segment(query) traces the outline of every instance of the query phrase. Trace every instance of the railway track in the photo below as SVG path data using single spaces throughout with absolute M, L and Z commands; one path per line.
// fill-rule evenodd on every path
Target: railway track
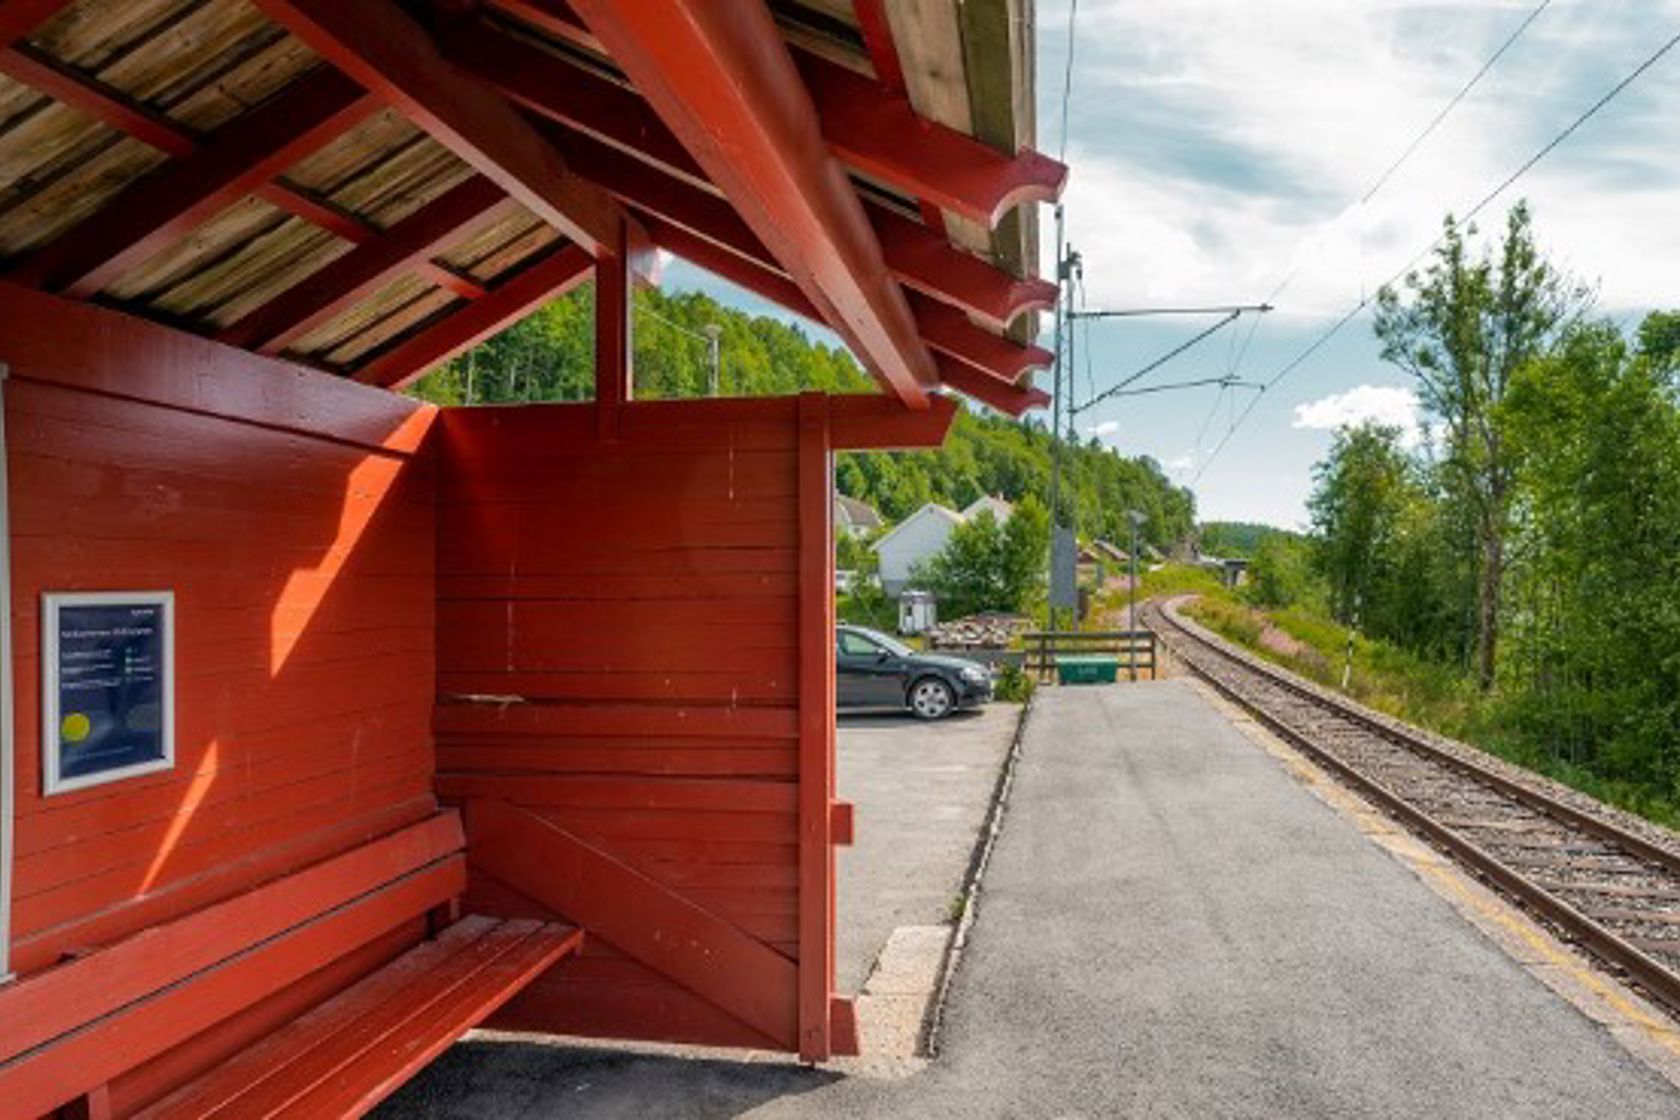
M 1434 745 L 1429 740 L 1227 644 L 1179 615 L 1174 602 L 1141 606 L 1142 619 L 1181 662 L 1272 730 L 1390 813 L 1645 989 L 1680 1018 L 1680 856 L 1604 819 Z

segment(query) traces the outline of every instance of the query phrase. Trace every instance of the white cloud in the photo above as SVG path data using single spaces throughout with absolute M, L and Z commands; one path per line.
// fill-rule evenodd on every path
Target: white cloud
M 1267 3 L 1186 0 L 1165 20 L 1158 6 L 1121 3 L 1081 5 L 1071 113 L 1066 205 L 1070 240 L 1083 254 L 1091 303 L 1104 306 L 1260 299 L 1290 275 L 1276 317 L 1319 320 L 1345 310 L 1399 270 L 1437 234 L 1443 213 L 1466 210 L 1646 56 L 1680 22 L 1680 3 L 1568 0 L 1552 4 L 1367 206 L 1357 200 L 1533 7 L 1527 0 L 1452 4 L 1415 0 L 1330 4 L 1317 0 L 1271 0 Z M 1542 246 L 1588 282 L 1603 279 L 1602 301 L 1607 310 L 1662 305 L 1673 300 L 1672 261 L 1680 256 L 1680 224 L 1671 219 L 1680 155 L 1670 130 L 1680 107 L 1680 85 L 1671 66 L 1655 68 L 1481 215 L 1483 229 L 1497 227 L 1508 204 L 1530 197 Z M 1042 19 L 1041 147 L 1054 152 L 1058 143 L 1065 3 L 1046 4 Z
M 1120 422 L 1113 420 L 1106 420 L 1086 429 L 1087 433 L 1100 439 L 1106 438 L 1120 432 Z
M 1163 465 L 1170 472 L 1181 476 L 1189 474 L 1196 464 L 1193 454 L 1185 454 L 1170 460 Z
M 1412 390 L 1402 387 L 1362 384 L 1349 390 L 1297 405 L 1294 410 L 1293 428 L 1332 431 L 1370 421 L 1401 429 L 1403 442 L 1414 447 L 1421 437 L 1418 398 Z

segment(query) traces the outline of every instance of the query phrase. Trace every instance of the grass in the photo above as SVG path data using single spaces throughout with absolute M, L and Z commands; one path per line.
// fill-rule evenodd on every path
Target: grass
M 1340 686 L 1348 648 L 1349 630 L 1320 612 L 1299 606 L 1264 612 L 1247 605 L 1229 591 L 1218 586 L 1188 606 L 1185 612 L 1212 631 L 1272 662 L 1396 718 L 1468 744 L 1663 826 L 1680 829 L 1680 801 L 1641 784 L 1611 779 L 1555 755 L 1517 733 L 1504 715 L 1501 696 L 1481 692 L 1469 675 L 1448 665 L 1422 659 L 1390 644 L 1354 636 L 1352 669 L 1346 690 Z M 1273 630 L 1271 643 L 1262 639 Z M 1279 634 L 1292 641 L 1277 642 Z

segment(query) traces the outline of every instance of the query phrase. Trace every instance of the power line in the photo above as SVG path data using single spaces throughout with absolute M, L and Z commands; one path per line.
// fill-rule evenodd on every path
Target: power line
M 1550 4 L 1552 0 L 1543 0 L 1538 4 L 1475 73 L 1449 100 L 1429 123 L 1409 143 L 1363 194 L 1357 202 L 1360 207 L 1367 205 L 1437 129 L 1473 89 L 1522 36 Z M 1300 261 L 1290 270 L 1267 297 L 1265 303 L 1275 301 L 1298 277 L 1305 267 L 1305 261 Z M 1239 364 L 1247 352 L 1259 325 L 1257 320 L 1249 333 L 1238 360 Z
M 1368 203 L 1410 157 L 1528 29 L 1550 4 L 1552 0 L 1542 0 L 1470 79 L 1417 135 L 1360 199 L 1361 206 Z
M 1233 310 L 1209 327 L 1132 373 L 1110 388 L 1079 405 L 1070 405 L 1070 415 L 1076 415 L 1118 394 L 1125 388 L 1194 346 L 1240 317 L 1243 311 Z
M 1188 315 L 1205 315 L 1247 311 L 1266 312 L 1273 310 L 1271 304 L 1264 303 L 1248 304 L 1189 307 L 1138 308 L 1070 312 L 1070 318 L 1095 320 L 1119 318 Z
M 1069 15 L 1067 43 L 1067 53 L 1061 102 L 1061 129 L 1058 162 L 1065 163 L 1068 138 L 1068 125 L 1069 105 L 1074 62 L 1075 32 L 1077 18 L 1078 0 L 1071 0 Z
M 1676 33 L 1489 192 L 1460 219 L 1461 224 L 1467 225 L 1488 206 L 1591 119 L 1680 43 L 1680 33 Z M 1265 382 L 1263 388 L 1236 419 L 1192 480 L 1194 486 L 1253 411 L 1263 396 L 1308 360 L 1371 303 L 1372 296 L 1364 296 Z M 1445 233 L 1438 235 L 1378 288 L 1387 287 L 1405 276 L 1417 262 L 1436 249 Z

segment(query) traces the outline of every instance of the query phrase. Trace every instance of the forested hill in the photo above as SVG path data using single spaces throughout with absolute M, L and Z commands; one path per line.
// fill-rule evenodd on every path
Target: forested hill
M 646 399 L 706 396 L 711 372 L 708 326 L 717 328 L 720 396 L 781 395 L 812 389 L 840 392 L 873 392 L 874 384 L 845 350 L 816 343 L 803 331 L 773 318 L 745 315 L 698 293 L 670 294 L 649 288 L 635 293 L 634 346 L 636 394 Z M 896 521 L 931 499 L 960 508 L 987 492 L 1015 501 L 1028 494 L 1048 495 L 1050 440 L 1044 425 L 966 411 L 960 413 L 945 446 L 937 452 L 841 454 L 835 468 L 840 492 L 868 502 Z M 418 382 L 412 393 L 440 404 L 522 402 L 588 399 L 592 394 L 593 296 L 587 284 Z M 1165 549 L 1193 531 L 1194 505 L 1189 491 L 1173 486 L 1152 458 L 1127 459 L 1094 442 L 1072 448 L 1064 462 L 1064 489 L 1082 535 L 1124 539 L 1126 510 L 1135 508 L 1149 515 L 1144 535 Z
M 1199 540 L 1202 551 L 1210 555 L 1224 557 L 1250 558 L 1255 555 L 1263 541 L 1268 537 L 1288 531 L 1267 524 L 1235 521 L 1208 521 L 1199 526 Z

